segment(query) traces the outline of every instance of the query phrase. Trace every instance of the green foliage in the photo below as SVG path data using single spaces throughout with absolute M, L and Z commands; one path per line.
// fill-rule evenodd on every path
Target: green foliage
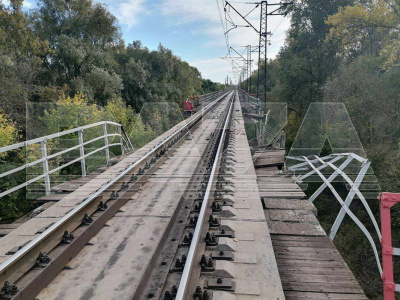
M 117 54 L 116 59 L 118 63 L 118 71 L 121 75 L 124 87 L 122 91 L 123 98 L 139 113 L 144 103 L 153 102 L 162 102 L 167 101 L 177 103 L 181 108 L 186 97 L 195 96 L 203 93 L 202 88 L 202 80 L 199 71 L 188 64 L 173 54 L 171 50 L 167 49 L 160 45 L 158 51 L 152 51 L 142 46 L 140 42 L 136 41 L 125 49 Z
M 291 25 L 285 43 L 276 59 L 267 62 L 268 76 L 267 100 L 273 102 L 288 102 L 287 148 L 290 148 L 311 103 L 323 101 L 330 102 L 344 102 L 362 145 L 372 163 L 373 170 L 383 191 L 392 192 L 400 192 L 400 104 L 399 96 L 400 86 L 400 45 L 399 41 L 400 19 L 400 0 L 380 0 L 363 1 L 341 0 L 325 1 L 315 0 L 297 0 L 290 9 Z M 382 299 L 381 290 L 381 280 L 377 272 L 373 255 L 369 243 L 354 223 L 347 218 L 334 242 L 337 246 L 370 299 Z M 329 229 L 337 215 L 339 207 L 330 192 L 316 201 L 319 218 L 324 228 Z M 344 137 L 348 131 L 347 124 L 343 123 L 330 128 L 330 133 L 341 143 L 345 143 Z M 356 203 L 351 207 L 368 229 L 373 230 L 364 209 Z M 399 232 L 400 227 L 399 208 L 393 210 L 393 233 Z M 378 200 L 368 202 L 375 215 L 379 215 Z M 252 92 L 256 92 L 257 72 L 252 75 Z M 319 186 L 311 183 L 307 192 L 310 196 Z M 318 130 L 318 121 L 310 124 L 311 129 Z M 337 187 L 344 196 L 346 191 L 342 185 Z M 400 238 L 397 233 L 393 240 Z M 400 281 L 400 273 L 395 280 Z M 394 268 L 400 269 L 400 264 Z
M 21 191 L 7 196 L 1 199 L 0 203 L 1 207 L 0 214 L 0 220 L 5 219 L 7 220 L 16 216 L 21 211 L 23 212 L 30 208 L 30 201 L 28 201 L 24 198 L 23 191 Z M 19 134 L 15 124 L 12 120 L 0 110 L 0 148 L 6 146 L 16 143 L 19 137 Z M 0 153 L 0 174 L 18 166 L 17 163 L 21 161 L 22 156 L 20 151 L 16 150 L 11 152 L 13 154 L 4 153 Z M 0 180 L 0 191 L 3 191 L 16 185 L 25 178 L 25 172 L 21 172 L 9 177 L 5 180 Z
M 0 108 L 22 127 L 25 125 L 25 104 L 35 92 L 37 87 L 35 81 L 40 71 L 41 65 L 41 56 L 48 52 L 48 43 L 39 39 L 31 28 L 27 15 L 21 11 L 22 1 L 12 1 L 9 7 L 0 2 L 0 92 Z
M 42 122 L 46 125 L 48 134 L 58 132 L 60 131 L 60 126 L 63 126 L 62 130 L 66 130 L 106 120 L 106 113 L 100 107 L 95 104 L 90 104 L 87 98 L 82 94 L 78 93 L 73 97 L 65 96 L 65 95 L 56 102 L 56 106 L 48 111 L 45 111 L 45 115 Z
M 157 134 L 154 127 L 154 130 L 150 123 L 147 127 L 143 122 L 141 115 L 135 113 L 133 109 L 129 106 L 126 106 L 122 99 L 118 98 L 110 101 L 108 103 L 105 107 L 106 111 L 114 118 L 115 122 L 122 124 L 128 136 L 132 143 L 135 148 L 139 148 L 156 138 Z
M 17 141 L 18 137 L 18 131 L 14 123 L 10 120 L 8 116 L 6 115 L 0 110 L 0 148 L 6 146 L 13 144 Z M 5 153 L 0 153 L 0 158 L 4 157 Z
M 341 50 L 345 55 L 360 52 L 367 52 L 371 55 L 377 55 L 386 41 L 394 38 L 398 40 L 400 27 L 400 18 L 392 9 L 388 3 L 383 0 L 369 1 L 366 3 L 357 3 L 353 6 L 347 6 L 340 9 L 338 13 L 329 17 L 326 22 L 331 27 L 326 39 L 328 40 L 338 40 L 340 44 Z
M 400 39 L 396 40 L 394 40 L 390 42 L 381 50 L 380 55 L 383 59 L 382 68 L 386 70 L 390 70 L 393 68 L 400 67 Z
M 104 105 L 108 99 L 119 95 L 122 85 L 122 81 L 119 75 L 114 72 L 115 65 L 114 54 L 122 45 L 119 29 L 116 23 L 116 19 L 102 4 L 95 4 L 90 0 L 74 0 L 70 1 L 58 0 L 40 0 L 38 4 L 38 8 L 33 11 L 30 16 L 36 34 L 42 40 L 47 40 L 52 51 L 45 56 L 43 62 L 44 70 L 40 77 L 43 85 L 66 85 L 68 94 L 72 95 L 82 90 L 89 99 Z
M 398 142 L 400 138 L 399 121 L 400 106 L 399 105 L 398 93 L 400 86 L 400 71 L 398 68 L 385 72 L 381 72 L 380 65 L 381 61 L 379 57 L 364 56 L 360 56 L 350 64 L 342 65 L 338 73 L 330 78 L 324 89 L 325 101 L 332 102 L 344 102 L 349 112 L 350 116 L 368 156 L 372 161 L 372 165 L 381 185 L 384 190 L 389 190 L 393 191 L 400 190 L 400 172 L 399 147 Z
M 203 79 L 201 89 L 202 87 L 202 93 L 206 94 L 211 92 L 220 90 L 224 89 L 224 85 L 223 85 L 219 83 L 212 82 L 211 80 L 207 79 Z

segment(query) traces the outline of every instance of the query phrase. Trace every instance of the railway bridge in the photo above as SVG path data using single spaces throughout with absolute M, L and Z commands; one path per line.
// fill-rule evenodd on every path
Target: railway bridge
M 79 144 L 72 147 L 79 150 L 81 155 L 73 161 L 82 164 L 82 178 L 55 184 L 51 180 L 51 172 L 47 161 L 52 157 L 46 151 L 46 141 L 64 133 L 0 149 L 0 153 L 35 143 L 41 148 L 42 157 L 34 162 L 44 169 L 41 174 L 20 185 L 2 193 L 1 197 L 41 181 L 45 186 L 45 194 L 34 200 L 40 204 L 34 212 L 13 223 L 0 225 L 0 286 L 2 299 L 200 299 L 204 300 L 291 299 L 367 299 L 363 291 L 339 252 L 318 221 L 316 208 L 303 192 L 297 171 L 302 170 L 302 177 L 308 174 L 319 175 L 324 168 L 333 168 L 334 174 L 346 176 L 342 168 L 335 168 L 335 163 L 359 159 L 362 165 L 368 163 L 365 159 L 347 154 L 318 158 L 293 158 L 299 162 L 288 169 L 285 164 L 284 133 L 278 132 L 260 140 L 267 146 L 255 149 L 249 145 L 245 121 L 248 117 L 262 123 L 267 113 L 249 112 L 258 102 L 249 102 L 249 95 L 237 90 L 225 90 L 205 97 L 199 110 L 140 149 L 134 149 L 119 124 L 108 122 L 90 125 L 102 128 L 102 135 L 94 139 L 105 141 L 100 150 L 105 151 L 108 164 L 88 173 L 85 163 L 90 155 L 85 147 L 90 143 L 82 138 L 87 127 L 75 130 L 79 135 Z M 121 147 L 121 155 L 114 158 L 110 157 L 109 147 Z M 350 184 L 353 196 L 359 192 L 357 180 Z M 351 215 L 348 201 L 341 201 L 345 214 Z M 323 184 L 331 189 L 330 181 L 326 179 Z M 111 133 L 110 126 L 116 126 L 115 134 Z M 1 177 L 12 175 L 12 170 Z

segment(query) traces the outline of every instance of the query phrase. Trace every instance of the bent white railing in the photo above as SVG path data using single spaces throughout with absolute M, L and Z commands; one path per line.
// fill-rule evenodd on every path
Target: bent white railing
M 127 150 L 129 151 L 133 151 L 133 147 L 129 139 L 125 134 L 126 139 L 124 138 L 122 125 L 114 122 L 104 121 L 60 132 L 12 145 L 0 148 L 0 154 L 26 147 L 31 145 L 40 144 L 41 154 L 41 158 L 34 161 L 0 174 L 0 178 L 8 176 L 20 171 L 26 170 L 28 168 L 41 163 L 43 164 L 43 173 L 21 184 L 0 193 L 0 198 L 5 196 L 29 185 L 39 180 L 44 179 L 45 185 L 46 195 L 51 194 L 51 186 L 50 175 L 70 165 L 80 161 L 82 176 L 86 176 L 86 158 L 100 151 L 105 150 L 107 165 L 110 159 L 110 152 L 109 148 L 115 146 L 120 146 L 122 154 Z M 49 140 L 61 137 L 73 133 L 78 133 L 79 144 L 50 155 L 48 155 L 46 145 Z M 59 157 L 64 154 L 78 149 L 80 152 L 80 156 L 54 169 L 49 169 L 49 160 Z M 103 135 L 97 137 L 85 142 L 84 139 L 84 130 L 96 127 L 102 127 Z M 97 148 L 89 153 L 85 153 L 85 146 L 86 146 L 102 139 L 104 140 L 104 146 Z M 107 127 L 108 125 L 117 126 L 117 133 L 107 133 Z M 119 137 L 119 142 L 110 144 L 108 138 L 111 137 Z
M 330 231 L 329 238 L 333 241 L 346 213 L 362 231 L 370 243 L 373 249 L 379 271 L 382 276 L 382 268 L 377 249 L 374 241 L 371 235 L 367 229 L 357 217 L 353 213 L 350 209 L 350 206 L 356 194 L 357 195 L 367 212 L 375 228 L 379 240 L 381 240 L 382 236 L 377 222 L 365 198 L 359 189 L 360 186 L 370 166 L 371 162 L 353 153 L 341 153 L 327 156 L 321 158 L 316 155 L 314 159 L 310 159 L 304 156 L 302 157 L 292 157 L 288 156 L 285 158 L 292 160 L 301 161 L 301 163 L 288 167 L 289 170 L 294 172 L 299 171 L 308 171 L 311 167 L 311 171 L 296 178 L 300 182 L 304 179 L 312 175 L 317 174 L 321 179 L 324 182 L 308 200 L 312 202 L 328 187 L 342 207 Z M 332 181 L 339 175 L 349 184 L 351 188 L 344 202 L 342 198 L 332 185 Z M 350 178 L 343 170 L 353 161 L 361 163 L 361 168 L 354 183 Z M 334 172 L 327 178 L 322 174 L 321 170 L 330 167 Z M 346 160 L 338 167 L 332 164 L 342 159 Z

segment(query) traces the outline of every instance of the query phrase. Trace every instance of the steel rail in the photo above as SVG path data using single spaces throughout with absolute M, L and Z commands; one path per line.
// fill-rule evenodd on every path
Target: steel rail
M 189 298 L 187 296 L 190 277 L 195 261 L 196 253 L 200 241 L 206 215 L 206 211 L 209 207 L 209 203 L 211 191 L 214 179 L 216 175 L 218 164 L 219 157 L 222 151 L 225 140 L 226 132 L 230 119 L 232 112 L 234 95 L 232 95 L 232 99 L 226 119 L 224 125 L 213 165 L 208 182 L 206 190 L 196 226 L 187 258 L 180 282 L 175 300 L 184 300 Z
M 115 177 L 90 196 L 79 205 L 72 210 L 29 243 L 19 250 L 12 256 L 0 265 L 0 276 L 6 272 L 13 265 L 44 241 L 54 232 L 56 231 L 70 220 L 76 215 L 83 211 L 87 207 L 98 197 L 108 189 L 120 179 L 142 163 L 151 158 L 156 151 L 161 149 L 165 146 L 179 134 L 185 130 L 191 125 L 200 119 L 224 98 L 229 93 L 223 93 L 221 97 L 218 98 L 191 117 L 189 121 L 170 135 L 130 166 L 121 172 Z M 0 282 L 1 285 L 5 282 Z

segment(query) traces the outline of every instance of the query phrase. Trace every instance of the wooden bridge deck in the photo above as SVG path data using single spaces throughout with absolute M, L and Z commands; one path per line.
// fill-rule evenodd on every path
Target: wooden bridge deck
M 276 167 L 256 168 L 259 189 L 271 235 L 272 242 L 285 295 L 286 299 L 367 299 L 359 284 L 331 240 L 327 237 L 316 216 L 316 209 L 313 204 L 305 199 L 305 195 L 297 185 L 293 179 L 282 173 Z M 271 152 L 276 162 L 276 152 Z

